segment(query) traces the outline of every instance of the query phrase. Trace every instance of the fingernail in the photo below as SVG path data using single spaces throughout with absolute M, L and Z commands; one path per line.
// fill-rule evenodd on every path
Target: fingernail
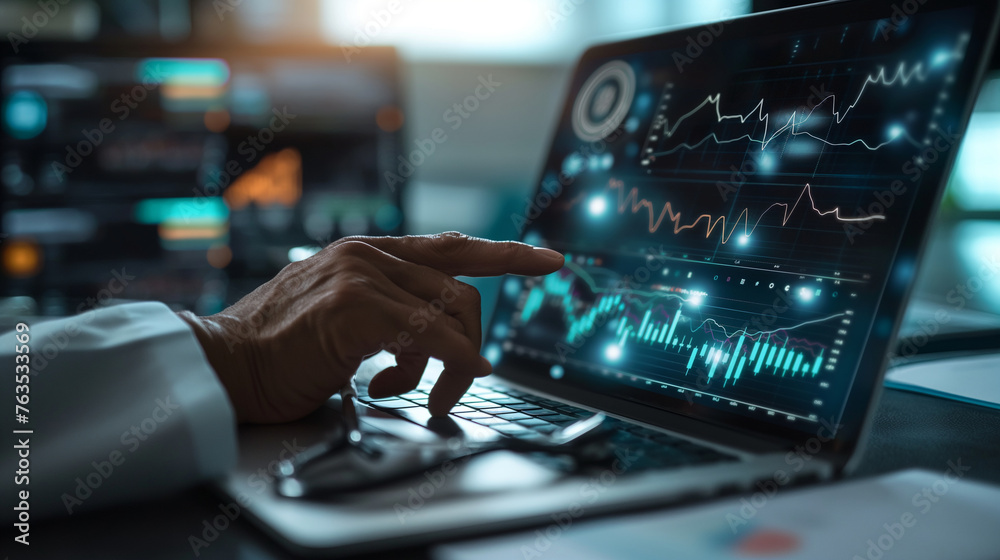
M 440 411 L 434 412 L 436 411 L 431 411 L 431 416 L 435 418 L 438 418 L 447 417 L 450 412 L 450 406 L 449 408 L 443 411 L 444 412 Z
M 541 255 L 554 260 L 557 259 L 561 261 L 565 261 L 565 257 L 560 253 L 551 249 L 540 247 L 533 247 L 534 251 L 536 251 Z

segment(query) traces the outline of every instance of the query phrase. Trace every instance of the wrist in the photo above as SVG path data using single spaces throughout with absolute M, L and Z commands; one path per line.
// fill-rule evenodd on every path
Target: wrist
M 244 416 L 241 405 L 240 388 L 238 381 L 238 363 L 239 357 L 235 351 L 227 346 L 225 328 L 211 317 L 200 317 L 189 311 L 177 312 L 178 317 L 186 323 L 192 330 L 208 362 L 224 389 L 236 413 L 237 421 L 242 421 Z

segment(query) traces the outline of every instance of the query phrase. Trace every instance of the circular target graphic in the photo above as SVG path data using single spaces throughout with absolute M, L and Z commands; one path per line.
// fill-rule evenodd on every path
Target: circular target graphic
M 618 60 L 607 63 L 598 68 L 583 85 L 575 101 L 572 114 L 572 124 L 575 134 L 583 141 L 593 141 L 602 139 L 620 125 L 627 115 L 635 93 L 635 73 L 626 62 Z

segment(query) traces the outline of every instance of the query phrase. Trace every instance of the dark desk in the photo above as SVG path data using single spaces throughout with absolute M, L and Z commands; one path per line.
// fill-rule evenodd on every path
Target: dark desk
M 1000 484 L 1000 411 L 896 390 L 886 390 L 881 400 L 869 446 L 855 476 L 868 476 L 909 467 L 917 467 L 944 472 L 948 461 L 959 461 L 971 467 L 968 477 Z M 220 497 L 208 488 L 199 488 L 152 502 L 36 525 L 31 533 L 31 555 L 15 549 L 10 558 L 89 558 L 128 559 L 195 558 L 189 536 L 201 536 L 204 521 L 219 514 Z M 238 519 L 205 548 L 200 549 L 197 558 L 267 560 L 292 558 L 244 520 Z M 400 558 L 423 558 L 422 550 L 409 550 L 393 556 Z

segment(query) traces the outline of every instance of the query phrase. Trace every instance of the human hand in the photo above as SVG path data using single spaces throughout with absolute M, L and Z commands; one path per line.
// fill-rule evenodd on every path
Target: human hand
M 295 420 L 313 411 L 348 383 L 363 359 L 384 349 L 396 354 L 396 365 L 379 372 L 370 382 L 368 394 L 378 397 L 404 393 L 416 388 L 430 356 L 444 361 L 444 370 L 430 393 L 428 407 L 435 416 L 447 414 L 477 377 L 488 375 L 493 368 L 479 353 L 482 341 L 480 292 L 452 276 L 541 275 L 557 271 L 565 261 L 560 253 L 515 242 L 494 242 L 452 232 L 429 236 L 383 237 L 348 237 L 333 243 L 309 259 L 287 265 L 277 276 L 219 314 L 201 318 L 187 311 L 179 314 L 193 329 L 209 361 L 226 390 L 240 422 L 267 423 Z

